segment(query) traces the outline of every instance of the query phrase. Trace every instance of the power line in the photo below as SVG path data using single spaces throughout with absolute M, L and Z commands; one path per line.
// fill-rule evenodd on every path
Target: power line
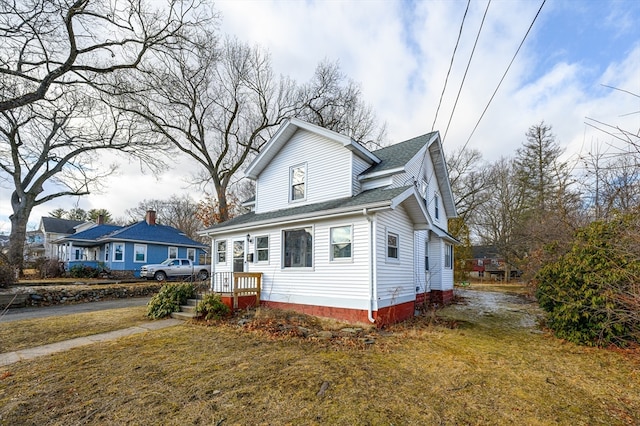
M 486 7 L 474 44 L 473 48 L 468 61 L 462 81 L 460 85 L 459 89 L 448 123 L 446 128 L 445 133 L 442 139 L 442 143 L 444 144 L 452 119 L 465 81 L 477 44 L 483 27 L 488 10 L 492 0 L 489 0 Z
M 439 101 L 434 119 L 431 130 L 433 132 L 438 115 L 439 111 L 447 85 L 448 80 L 453 64 L 456 53 L 461 37 L 465 20 L 469 9 L 470 4 L 470 0 L 468 2 L 464 13 L 459 32 L 457 40 L 455 45 L 451 59 L 450 64 L 445 80 L 442 92 Z
M 507 74 L 511 67 L 516 57 L 524 43 L 533 26 L 537 19 L 546 1 L 547 0 L 543 0 L 541 5 L 528 29 L 521 42 L 512 59 L 504 73 L 496 88 L 478 120 L 469 137 L 465 143 L 462 149 L 464 150 L 468 144 L 471 138 L 477 129 L 481 121 L 500 87 Z

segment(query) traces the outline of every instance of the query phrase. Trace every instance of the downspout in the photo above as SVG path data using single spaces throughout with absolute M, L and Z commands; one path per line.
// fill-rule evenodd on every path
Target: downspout
M 370 215 L 367 208 L 363 208 L 363 214 L 369 223 L 369 245 L 370 243 L 369 252 L 369 291 L 370 289 L 368 308 L 368 319 L 371 323 L 375 323 L 375 319 L 373 317 L 373 308 L 376 298 L 377 291 L 376 287 L 375 270 L 374 264 L 375 260 L 375 234 L 374 217 Z

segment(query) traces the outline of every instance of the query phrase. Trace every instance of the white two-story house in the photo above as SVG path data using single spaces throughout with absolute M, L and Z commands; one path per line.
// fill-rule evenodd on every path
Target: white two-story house
M 309 314 L 356 322 L 372 322 L 379 326 L 407 319 L 425 302 L 446 303 L 453 297 L 453 246 L 458 241 L 447 232 L 447 219 L 457 217 L 439 134 L 433 132 L 372 152 L 347 136 L 295 119 L 285 122 L 244 173 L 256 182 L 256 194 L 250 203 L 252 211 L 203 231 L 212 241 L 212 287 L 221 291 L 216 278 L 234 272 L 262 273 L 261 305 L 294 310 Z

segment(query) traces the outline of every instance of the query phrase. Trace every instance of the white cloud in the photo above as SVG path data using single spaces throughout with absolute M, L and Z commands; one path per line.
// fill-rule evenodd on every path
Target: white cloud
M 310 79 L 318 62 L 324 59 L 339 61 L 344 73 L 361 84 L 365 100 L 373 106 L 380 120 L 387 122 L 389 140 L 396 142 L 430 131 L 466 4 L 462 1 L 433 2 L 365 1 L 224 1 L 215 3 L 222 13 L 221 32 L 268 49 L 272 56 L 274 71 L 302 82 Z M 624 23 L 638 21 L 640 6 L 632 1 L 608 4 L 609 18 L 593 13 L 603 8 L 561 1 L 547 3 L 468 146 L 481 150 L 488 161 L 513 154 L 524 140 L 527 129 L 542 120 L 553 126 L 559 142 L 571 154 L 577 154 L 586 141 L 609 139 L 600 132 L 585 125 L 585 116 L 621 124 L 632 129 L 640 129 L 640 114 L 623 117 L 619 115 L 640 110 L 638 98 L 600 86 L 604 83 L 640 94 L 640 29 Z M 491 3 L 445 144 L 448 151 L 465 144 L 538 10 L 539 2 L 510 1 Z M 110 179 L 106 193 L 79 200 L 82 208 L 107 208 L 117 216 L 146 198 L 163 198 L 189 190 L 198 198 L 198 191 L 186 188 L 185 178 L 194 166 L 185 162 L 157 180 L 151 175 L 142 175 L 136 167 L 125 167 L 120 175 Z M 436 129 L 444 133 L 487 2 L 472 2 L 438 119 Z M 619 61 L 601 64 L 598 57 L 589 54 L 589 46 L 581 46 L 578 34 L 564 32 L 563 24 L 575 17 L 586 24 L 579 31 L 598 26 L 599 37 L 613 40 L 611 45 L 620 47 Z M 33 220 L 58 206 L 54 202 L 34 212 Z M 3 188 L 0 216 L 7 216 L 9 208 Z M 66 200 L 64 207 L 72 206 L 75 200 Z

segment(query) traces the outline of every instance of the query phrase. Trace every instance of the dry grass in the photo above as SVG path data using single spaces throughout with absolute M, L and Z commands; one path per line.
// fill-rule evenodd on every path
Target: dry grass
M 54 316 L 43 319 L 31 319 L 0 323 L 0 353 L 18 350 L 85 336 L 116 330 L 137 325 L 147 321 L 146 315 L 146 307 L 137 307 L 116 309 L 62 316 Z
M 454 307 L 381 332 L 361 330 L 376 342 L 360 346 L 361 334 L 345 337 L 335 325 L 333 338 L 325 339 L 311 337 L 321 322 L 306 316 L 262 313 L 241 327 L 234 322 L 206 327 L 187 323 L 183 325 L 77 349 L 0 369 L 0 424 L 47 425 L 91 424 L 162 424 L 243 425 L 328 424 L 332 425 L 425 424 L 590 424 L 640 424 L 640 362 L 635 354 L 585 348 L 565 343 L 533 329 L 489 325 L 476 317 L 463 318 Z M 299 326 L 311 331 L 307 337 L 297 332 Z M 495 315 L 489 318 L 493 324 L 501 324 Z

